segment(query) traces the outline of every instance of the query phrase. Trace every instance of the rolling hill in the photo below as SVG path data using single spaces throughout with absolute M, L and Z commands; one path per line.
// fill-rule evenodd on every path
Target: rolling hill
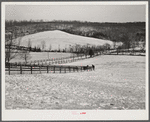
M 91 37 L 87 37 L 75 35 L 64 32 L 62 31 L 57 30 L 53 31 L 46 31 L 37 33 L 24 36 L 21 40 L 20 45 L 22 46 L 26 46 L 28 45 L 28 41 L 30 40 L 32 47 L 40 47 L 42 46 L 41 42 L 44 41 L 45 43 L 45 49 L 49 49 L 49 48 L 51 44 L 51 50 L 56 50 L 60 48 L 60 50 L 65 49 L 65 48 L 69 49 L 70 46 L 73 46 L 77 44 L 81 45 L 81 46 L 89 44 L 90 45 L 105 45 L 103 44 L 107 43 L 111 45 L 113 45 L 113 42 L 108 40 L 92 38 Z

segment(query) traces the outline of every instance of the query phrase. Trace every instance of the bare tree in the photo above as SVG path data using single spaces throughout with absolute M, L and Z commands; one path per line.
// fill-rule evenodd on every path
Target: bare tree
M 92 48 L 90 50 L 89 48 L 89 53 L 90 57 L 93 57 L 94 56 L 94 52 Z
M 30 52 L 31 50 L 32 44 L 30 38 L 28 41 L 28 46 Z
M 50 52 L 52 47 L 50 43 L 49 50 Z
M 60 52 L 60 43 L 58 46 L 58 52 Z
M 31 44 L 31 40 L 29 38 L 28 43 L 28 47 L 29 47 L 33 46 Z
M 105 43 L 104 45 L 105 49 L 108 49 L 109 50 L 111 46 L 110 45 L 109 43 Z
M 128 53 L 129 51 L 129 47 L 130 49 L 131 44 L 131 40 L 129 36 L 129 33 L 127 32 L 123 34 L 122 34 L 120 38 L 120 39 L 123 43 L 124 46 L 126 46 L 124 47 L 128 49 Z
M 29 52 L 30 51 L 25 50 L 22 52 L 21 58 L 25 60 L 25 63 L 27 63 L 30 58 L 31 60 L 31 56 Z
M 46 46 L 45 41 L 43 41 L 41 42 L 42 50 L 44 50 Z
M 113 40 L 113 49 L 116 49 L 116 40 Z
M 41 52 L 41 50 L 40 45 L 36 45 L 38 46 L 34 48 L 35 50 L 33 50 L 37 52 Z M 35 49 L 35 48 L 36 48 L 37 49 Z
M 70 44 L 69 46 L 70 50 L 70 54 L 71 53 L 73 52 L 73 48 Z
M 10 61 L 11 60 L 18 56 L 20 54 L 20 50 L 19 52 L 18 48 L 20 45 L 20 44 L 22 37 L 18 37 L 17 39 L 13 39 L 13 35 L 15 35 L 13 33 L 9 33 L 8 36 L 6 33 L 5 37 L 5 41 L 6 39 L 5 44 L 5 63 L 9 63 Z

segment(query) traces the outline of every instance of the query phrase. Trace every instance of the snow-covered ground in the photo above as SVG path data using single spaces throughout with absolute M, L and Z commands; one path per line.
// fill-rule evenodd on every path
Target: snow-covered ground
M 135 56 L 121 56 L 105 55 L 100 56 L 88 59 L 82 60 L 68 64 L 66 65 L 90 65 L 94 64 L 96 68 L 95 71 L 89 71 L 71 73 L 61 74 L 55 74 L 51 73 L 47 74 L 40 74 L 10 75 L 6 75 L 5 88 L 6 90 L 5 95 L 6 101 L 5 103 L 6 109 L 145 109 L 145 77 L 145 57 Z
M 107 40 L 99 39 L 87 37 L 80 36 L 71 34 L 57 30 L 53 31 L 47 31 L 33 34 L 24 36 L 21 40 L 21 46 L 26 46 L 28 45 L 28 41 L 30 40 L 32 44 L 32 47 L 39 46 L 41 46 L 41 42 L 44 41 L 45 41 L 46 46 L 45 49 L 49 49 L 49 48 L 51 44 L 51 50 L 58 50 L 60 46 L 60 48 L 61 50 L 67 48 L 69 48 L 71 44 L 71 46 L 72 46 L 76 44 L 85 45 L 89 44 L 94 45 L 102 45 L 106 43 L 110 44 L 111 46 L 113 43 L 114 42 Z
M 28 59 L 28 61 L 41 60 L 50 59 L 54 59 L 52 58 L 56 59 L 54 58 L 68 57 L 74 55 L 72 53 L 68 53 L 54 52 L 30 52 L 29 56 L 30 55 L 29 57 L 32 57 Z M 10 62 L 25 62 L 25 59 L 21 58 L 20 59 L 21 55 L 18 55 L 18 56 L 11 60 Z

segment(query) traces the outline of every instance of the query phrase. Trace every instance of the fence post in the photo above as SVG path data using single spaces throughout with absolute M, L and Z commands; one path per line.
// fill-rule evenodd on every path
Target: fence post
M 55 72 L 55 65 L 54 67 L 54 74 Z
M 32 73 L 32 65 L 31 67 L 31 75 Z
M 118 54 L 118 47 L 117 49 L 117 56 Z
M 41 66 L 39 66 L 40 74 L 41 72 Z
M 71 72 L 70 67 L 69 65 L 69 72 Z
M 82 71 L 82 65 L 81 67 L 81 73 Z
M 64 70 L 65 72 L 66 74 L 66 66 Z
M 9 68 L 9 76 L 10 74 L 10 62 L 8 68 L 9 66 L 8 70 Z
M 47 65 L 47 61 L 46 60 L 45 65 Z
M 61 66 L 60 68 L 60 74 L 61 72 Z
M 20 65 L 20 74 L 22 74 L 22 65 Z
M 73 63 L 74 61 L 74 53 L 73 55 Z
M 78 73 L 78 67 L 76 65 L 77 71 Z
M 47 74 L 49 72 L 48 68 L 49 68 L 47 65 Z

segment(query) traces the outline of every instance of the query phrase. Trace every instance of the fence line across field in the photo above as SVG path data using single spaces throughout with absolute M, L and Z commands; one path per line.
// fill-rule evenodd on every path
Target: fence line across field
M 44 65 L 46 66 L 42 65 L 26 65 L 24 66 L 20 65 L 12 64 L 10 65 L 5 68 L 5 72 L 8 72 L 9 76 L 11 74 L 24 74 L 29 73 L 27 74 L 42 73 L 44 70 L 47 73 L 58 73 L 56 72 L 61 73 L 73 72 L 86 71 L 92 71 L 93 69 L 93 67 L 91 66 L 75 66 L 71 65 L 73 66 L 69 65 L 71 66 L 65 65 L 46 65 L 48 66 Z
M 64 71 L 66 73 L 68 69 L 69 72 L 73 71 L 73 72 L 77 71 L 90 70 L 93 68 L 90 66 L 89 67 L 83 66 L 70 66 L 60 65 L 62 66 L 58 65 L 52 65 L 55 64 L 61 64 L 70 63 L 75 61 L 82 60 L 90 57 L 88 55 L 80 54 L 76 56 L 73 56 L 67 57 L 52 59 L 42 60 L 42 63 L 41 61 L 40 63 L 41 60 L 37 60 L 32 63 L 33 62 L 28 63 L 22 62 L 24 63 L 19 62 L 21 63 L 14 62 L 16 63 L 10 63 L 6 64 L 5 72 L 9 71 L 8 72 L 9 76 L 11 73 L 9 72 L 16 72 L 16 71 L 20 73 L 18 74 L 23 74 L 24 71 L 29 71 L 32 75 L 32 72 L 37 71 L 39 71 L 41 74 L 41 71 L 47 71 L 47 73 L 50 71 L 55 73 L 55 71 L 59 71 L 60 73 Z M 46 62 L 43 63 L 43 61 L 44 61 Z M 53 62 L 50 62 L 51 61 Z M 52 70 L 49 70 L 50 69 Z
M 125 55 L 138 56 L 145 56 L 145 51 L 137 50 L 133 50 L 129 49 L 131 50 L 126 49 L 122 49 L 120 50 L 111 50 L 107 51 L 106 55 Z
M 91 57 L 88 55 L 83 54 L 79 54 L 75 56 L 64 57 L 58 58 L 45 59 L 39 60 L 35 60 L 27 62 L 29 64 L 50 64 L 48 65 L 55 64 L 61 64 L 62 62 L 65 63 L 76 61 L 81 59 L 85 59 Z M 118 50 L 110 49 L 112 50 L 106 50 L 97 52 L 95 55 L 96 56 L 103 54 L 106 55 L 132 55 L 141 56 L 145 56 L 145 53 L 142 53 L 139 51 L 134 50 L 134 53 L 133 50 L 128 50 L 124 49 Z M 21 64 L 26 64 L 26 62 L 14 62 L 18 64 L 18 63 Z
M 33 64 L 37 64 L 42 65 L 40 64 L 45 65 L 46 64 L 47 65 L 60 64 L 64 63 L 68 63 L 80 60 L 86 59 L 90 57 L 89 55 L 81 54 L 80 54 L 76 56 L 63 57 L 59 58 L 54 58 L 48 59 L 38 60 L 30 61 L 26 63 L 27 62 L 15 62 L 15 64 L 22 64 L 23 65 L 28 64 L 32 65 Z M 101 53 L 96 54 L 99 55 L 101 55 Z
M 102 54 L 107 55 L 111 54 L 114 55 L 132 55 L 141 56 L 145 56 L 145 52 L 143 53 L 144 52 L 134 50 L 134 53 L 133 50 L 129 50 L 123 49 L 119 50 L 109 49 L 111 50 L 106 50 L 97 52 L 94 56 L 97 56 Z M 39 62 L 43 63 L 48 61 L 49 62 L 51 63 L 49 64 L 57 64 L 63 60 L 72 59 L 70 60 L 74 59 L 72 60 L 79 60 L 75 58 L 80 58 L 84 59 L 85 58 L 89 58 L 89 55 L 81 54 L 77 54 L 79 55 L 66 57 L 57 58 L 45 59 L 39 60 L 35 60 L 27 62 L 28 63 L 32 64 L 37 63 L 41 63 Z M 18 63 L 21 64 L 25 64 L 25 62 L 14 62 L 18 64 Z M 140 54 L 137 54 L 138 53 Z
M 86 59 L 90 57 L 89 55 L 82 54 L 78 54 L 80 55 L 74 56 L 64 57 L 52 59 L 41 60 L 37 60 L 26 63 L 24 62 L 14 63 L 10 63 L 6 64 L 5 70 L 6 72 L 8 71 L 9 76 L 10 74 L 10 72 L 14 72 L 18 71 L 20 73 L 18 74 L 23 74 L 23 72 L 29 71 L 31 74 L 36 71 L 39 71 L 40 74 L 42 71 L 51 72 L 53 71 L 55 74 L 55 71 L 62 73 L 64 71 L 65 74 L 67 71 L 71 72 L 71 68 L 73 72 L 77 71 L 81 71 L 86 69 L 88 70 L 93 68 L 91 67 L 86 68 L 86 66 L 68 66 L 62 65 L 60 66 L 60 64 L 70 63 L 73 62 L 80 60 Z M 144 55 L 139 51 L 135 51 L 134 54 L 132 50 L 106 50 L 104 51 L 98 52 L 93 56 L 98 56 L 102 54 L 107 55 L 131 55 L 140 56 L 145 56 L 145 52 Z M 59 65 L 53 65 L 55 64 L 59 64 Z M 138 55 L 136 54 L 139 53 Z

